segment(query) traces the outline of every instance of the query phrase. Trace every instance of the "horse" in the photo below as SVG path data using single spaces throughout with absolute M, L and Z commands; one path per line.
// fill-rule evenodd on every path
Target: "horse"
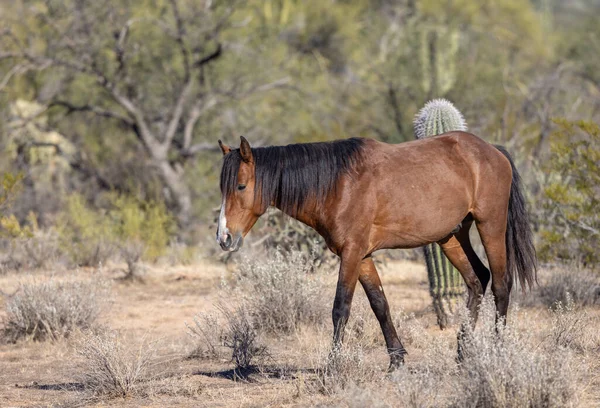
M 406 352 L 393 324 L 389 306 L 372 255 L 376 250 L 418 247 L 437 242 L 464 279 L 468 290 L 467 306 L 475 327 L 480 303 L 490 280 L 498 319 L 505 321 L 513 282 L 518 279 L 522 287 L 531 286 L 537 281 L 536 257 L 520 177 L 509 153 L 500 146 L 495 146 L 470 133 L 455 131 L 429 138 L 397 144 L 388 144 L 368 138 L 353 138 L 335 141 L 252 148 L 242 135 L 239 148 L 232 148 L 218 141 L 224 156 L 220 179 L 222 198 L 216 236 L 218 243 L 224 251 L 236 251 L 241 247 L 245 236 L 270 205 L 314 229 L 323 237 L 328 248 L 341 259 L 332 315 L 334 349 L 341 346 L 357 282 L 362 285 L 384 336 L 392 370 L 404 363 Z M 475 252 L 469 239 L 469 229 L 474 221 L 489 263 L 489 270 Z

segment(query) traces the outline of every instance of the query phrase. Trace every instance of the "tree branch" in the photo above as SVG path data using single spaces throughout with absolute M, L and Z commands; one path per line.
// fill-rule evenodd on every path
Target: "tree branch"
M 213 107 L 218 103 L 217 99 L 213 97 L 207 102 L 202 105 L 203 99 L 199 99 L 194 105 L 191 110 L 185 125 L 184 131 L 183 144 L 183 150 L 189 149 L 192 141 L 193 135 L 193 130 L 197 122 L 202 114 L 209 109 Z
M 222 52 L 222 46 L 219 42 L 216 49 L 210 54 L 197 61 L 192 65 L 195 67 L 200 67 L 207 64 L 211 61 L 221 56 Z
M 52 102 L 47 106 L 50 108 L 56 106 L 63 107 L 67 109 L 67 114 L 75 112 L 89 112 L 93 113 L 98 116 L 109 118 L 116 119 L 120 121 L 128 126 L 132 127 L 134 123 L 131 119 L 116 112 L 96 107 L 97 106 L 85 105 L 77 106 L 67 101 L 57 100 Z
M 194 84 L 194 80 L 190 77 L 183 90 L 180 94 L 177 101 L 170 121 L 166 131 L 164 140 L 161 147 L 166 151 L 164 153 L 166 157 L 166 153 L 170 147 L 183 113 L 184 107 L 187 101 L 192 88 Z
M 203 151 L 221 151 L 217 143 L 202 142 L 194 145 L 188 148 L 181 151 L 181 156 L 185 158 L 192 157 L 199 153 Z
M 184 60 L 184 65 L 185 73 L 184 80 L 187 84 L 190 76 L 190 62 L 189 53 L 184 43 L 183 38 L 185 34 L 185 30 L 183 21 L 179 12 L 178 6 L 176 0 L 170 0 L 171 5 L 175 19 L 177 28 L 177 34 L 175 39 L 179 47 L 181 53 Z

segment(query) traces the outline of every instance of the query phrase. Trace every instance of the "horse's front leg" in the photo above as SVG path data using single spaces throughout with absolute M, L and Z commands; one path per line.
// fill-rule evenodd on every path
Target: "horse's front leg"
M 398 336 L 392 321 L 391 315 L 387 299 L 384 293 L 381 281 L 371 256 L 369 256 L 362 260 L 360 267 L 359 280 L 363 287 L 370 303 L 372 309 L 376 317 L 380 324 L 385 340 L 390 359 L 389 371 L 393 371 L 404 363 L 404 355 L 407 354 Z
M 339 349 L 343 340 L 345 326 L 349 318 L 352 301 L 360 270 L 360 264 L 364 255 L 360 251 L 346 250 L 342 253 L 341 259 L 341 263 L 332 313 L 332 318 L 334 331 L 333 338 L 333 344 L 334 350 Z

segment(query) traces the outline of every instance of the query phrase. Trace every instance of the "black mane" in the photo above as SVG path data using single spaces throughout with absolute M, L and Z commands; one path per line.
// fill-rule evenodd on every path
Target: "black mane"
M 274 202 L 276 206 L 289 215 L 295 215 L 302 207 L 307 198 L 316 198 L 318 204 L 323 203 L 328 194 L 333 191 L 340 176 L 350 171 L 359 160 L 364 141 L 360 137 L 330 142 L 310 143 L 255 148 L 251 148 L 256 170 L 255 200 L 260 200 L 262 208 L 266 208 L 270 203 Z M 239 149 L 234 149 L 224 157 L 220 183 L 222 194 L 227 195 L 235 193 L 238 183 L 237 179 L 241 158 Z

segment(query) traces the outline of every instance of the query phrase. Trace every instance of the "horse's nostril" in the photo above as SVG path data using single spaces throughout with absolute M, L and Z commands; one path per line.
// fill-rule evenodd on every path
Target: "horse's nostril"
M 226 236 L 225 245 L 226 247 L 230 247 L 232 244 L 232 235 L 229 233 L 228 232 Z

